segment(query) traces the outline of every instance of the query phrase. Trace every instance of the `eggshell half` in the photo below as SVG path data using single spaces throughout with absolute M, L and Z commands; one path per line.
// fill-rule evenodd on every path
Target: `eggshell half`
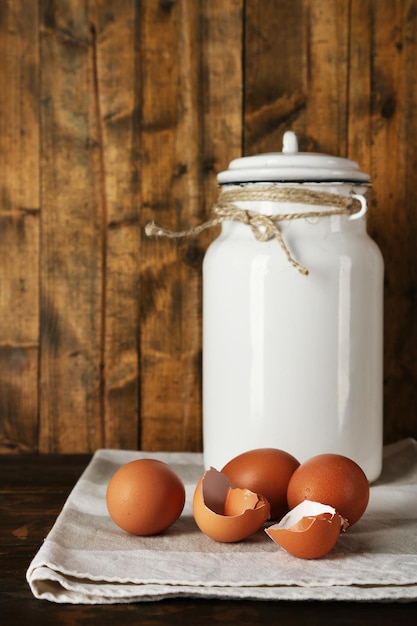
M 235 542 L 245 539 L 261 528 L 266 520 L 269 519 L 270 509 L 269 503 L 263 497 L 245 489 L 235 488 L 225 475 L 213 468 L 209 468 L 203 475 L 197 483 L 193 499 L 193 512 L 196 523 L 202 532 L 212 539 L 221 542 Z
M 293 556 L 306 559 L 314 559 L 319 558 L 330 552 L 336 543 L 341 531 L 347 527 L 346 520 L 339 515 L 333 507 L 308 500 L 304 501 L 289 512 L 279 523 L 264 530 L 272 540 Z

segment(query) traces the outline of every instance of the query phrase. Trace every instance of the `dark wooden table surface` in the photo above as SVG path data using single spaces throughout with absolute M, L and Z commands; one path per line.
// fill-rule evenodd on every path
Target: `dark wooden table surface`
M 240 626 L 270 624 L 306 624 L 310 626 L 330 624 L 340 626 L 349 624 L 382 626 L 391 625 L 417 624 L 417 603 L 402 604 L 396 603 L 296 602 L 229 601 L 180 599 L 124 605 L 95 606 L 77 605 L 62 605 L 34 599 L 25 578 L 27 567 L 53 524 L 71 489 L 91 458 L 86 455 L 70 455 L 12 456 L 0 456 L 0 624 L 39 625 L 94 624 L 120 626 L 128 624 L 159 625 L 201 625 L 232 624 Z

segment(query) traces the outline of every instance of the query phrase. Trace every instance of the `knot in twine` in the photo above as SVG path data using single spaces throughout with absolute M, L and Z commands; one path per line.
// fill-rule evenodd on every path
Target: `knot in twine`
M 265 242 L 275 238 L 284 252 L 289 263 L 304 275 L 308 275 L 310 271 L 293 258 L 284 240 L 278 225 L 279 221 L 319 217 L 325 217 L 337 214 L 347 214 L 351 215 L 361 210 L 361 202 L 354 197 L 337 195 L 332 193 L 299 188 L 270 186 L 262 187 L 244 187 L 235 189 L 223 190 L 212 210 L 213 218 L 197 226 L 181 231 L 174 231 L 157 226 L 154 222 L 148 223 L 144 229 L 147 236 L 165 237 L 175 239 L 198 235 L 203 231 L 226 221 L 235 221 L 249 226 L 256 240 L 261 242 Z M 239 208 L 235 203 L 265 201 L 287 203 L 295 203 L 334 207 L 328 210 L 310 211 L 295 213 L 283 213 L 271 215 L 265 215 L 251 210 Z

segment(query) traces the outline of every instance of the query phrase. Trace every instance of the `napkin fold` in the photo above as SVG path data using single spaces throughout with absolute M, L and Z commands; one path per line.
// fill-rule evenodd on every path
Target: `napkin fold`
M 96 604 L 123 603 L 157 600 L 172 597 L 193 597 L 237 599 L 288 600 L 400 601 L 417 600 L 417 442 L 411 438 L 385 447 L 382 476 L 372 485 L 368 509 L 358 522 L 339 538 L 335 548 L 322 559 L 307 561 L 293 557 L 274 544 L 263 530 L 244 541 L 234 544 L 220 544 L 203 535 L 196 526 L 192 513 L 192 498 L 196 482 L 204 471 L 202 454 L 197 453 L 152 453 L 103 449 L 96 452 L 69 496 L 53 527 L 27 570 L 27 580 L 35 597 L 59 603 Z M 161 535 L 150 537 L 131 536 L 117 527 L 108 515 L 105 499 L 106 489 L 111 476 L 122 465 L 137 458 L 156 458 L 169 464 L 180 476 L 186 486 L 186 504 L 180 519 Z

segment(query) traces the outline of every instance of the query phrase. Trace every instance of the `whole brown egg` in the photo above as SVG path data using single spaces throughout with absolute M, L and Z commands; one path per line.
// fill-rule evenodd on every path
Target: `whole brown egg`
M 149 535 L 156 534 L 166 529 L 176 521 L 182 512 L 185 502 L 185 488 L 179 476 L 164 462 L 149 458 L 133 460 L 119 468 L 109 481 L 106 494 L 106 502 L 109 513 L 114 522 L 125 531 L 137 535 Z
M 329 453 L 315 456 L 301 464 L 294 473 L 289 482 L 287 494 L 288 504 L 291 509 L 295 507 L 304 500 L 310 500 L 334 507 L 339 514 L 345 518 L 350 526 L 357 522 L 366 510 L 370 493 L 369 484 L 365 474 L 359 465 L 351 459 L 342 455 Z
M 291 476 L 300 464 L 297 459 L 287 452 L 274 448 L 258 448 L 243 453 L 235 457 L 224 466 L 221 470 L 236 487 L 248 489 L 265 497 L 271 506 L 270 516 L 272 520 L 281 518 L 289 509 L 287 501 L 287 489 Z

